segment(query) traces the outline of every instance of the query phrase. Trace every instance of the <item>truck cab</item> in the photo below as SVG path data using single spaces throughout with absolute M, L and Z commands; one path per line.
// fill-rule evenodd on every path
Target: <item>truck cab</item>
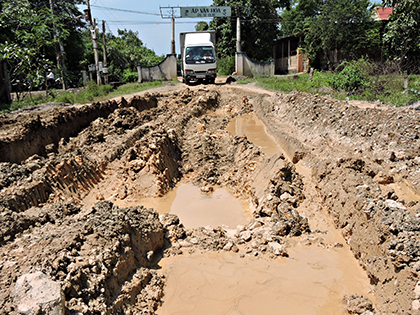
M 204 80 L 210 83 L 214 83 L 217 75 L 217 70 L 215 48 L 215 31 L 204 31 L 202 32 L 188 32 L 180 33 L 182 75 L 184 83 L 188 84 L 192 81 L 197 81 Z

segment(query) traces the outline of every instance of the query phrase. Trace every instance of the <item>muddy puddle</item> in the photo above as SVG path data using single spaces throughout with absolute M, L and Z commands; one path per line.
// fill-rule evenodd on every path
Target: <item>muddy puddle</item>
M 321 228 L 326 232 L 321 237 L 311 236 L 291 239 L 288 249 L 289 258 L 280 258 L 273 260 L 257 257 L 245 256 L 227 252 L 216 253 L 203 251 L 180 256 L 165 258 L 160 262 L 160 271 L 167 279 L 162 307 L 157 311 L 158 315 L 179 314 L 280 314 L 300 315 L 317 314 L 347 314 L 342 298 L 347 294 L 359 294 L 374 300 L 373 291 L 365 272 L 361 269 L 344 240 L 334 228 L 329 220 L 321 214 L 310 222 L 313 229 Z M 221 202 L 213 207 L 204 206 L 205 199 L 210 197 L 197 195 L 198 187 L 182 185 L 178 189 L 177 194 L 185 194 L 183 198 L 173 201 L 172 206 L 186 226 L 213 225 L 208 212 L 215 212 L 215 218 L 222 215 L 218 208 L 223 206 L 223 194 L 215 191 L 212 197 Z M 226 129 L 234 135 L 245 136 L 265 153 L 270 156 L 282 150 L 266 131 L 264 125 L 254 113 L 234 118 Z M 300 164 L 297 169 L 304 172 L 303 176 L 309 178 L 310 170 Z M 195 205 L 198 216 L 189 217 L 191 203 Z M 308 213 L 309 207 L 307 202 L 301 210 Z M 229 216 L 235 213 L 229 211 Z
M 176 214 L 187 229 L 196 228 L 204 226 L 226 226 L 231 229 L 247 223 L 251 217 L 251 210 L 250 205 L 234 197 L 225 188 L 218 188 L 210 193 L 202 193 L 199 187 L 191 184 L 181 183 L 163 197 L 155 198 L 144 198 L 134 202 L 120 201 L 115 202 L 121 206 L 132 206 L 141 204 L 147 208 L 152 208 L 162 214 L 167 213 Z
M 176 198 L 172 204 L 170 213 L 177 214 L 183 224 L 187 228 L 196 228 L 208 225 L 215 227 L 225 225 L 230 228 L 235 228 L 237 225 L 244 224 L 249 220 L 245 213 L 249 213 L 249 210 L 244 203 L 234 197 L 225 189 L 220 188 L 209 194 L 205 194 L 201 193 L 200 188 L 196 186 L 187 184 L 181 184 L 176 191 Z
M 160 315 L 175 314 L 282 314 L 286 315 L 335 314 L 347 314 L 343 302 L 343 296 L 350 293 L 357 293 L 365 295 L 371 289 L 365 276 L 357 265 L 354 259 L 343 259 L 342 250 L 328 250 L 313 246 L 307 247 L 298 245 L 289 251 L 291 257 L 271 261 L 249 257 L 241 258 L 237 255 L 232 253 L 197 253 L 189 256 L 173 257 L 161 261 L 162 271 L 167 278 L 162 307 L 156 313 Z
M 255 113 L 251 113 L 233 118 L 228 125 L 226 129 L 229 132 L 234 135 L 241 136 L 246 136 L 249 141 L 260 147 L 261 151 L 265 153 L 266 155 L 271 156 L 280 151 L 280 148 L 272 137 L 267 133 L 264 125 Z

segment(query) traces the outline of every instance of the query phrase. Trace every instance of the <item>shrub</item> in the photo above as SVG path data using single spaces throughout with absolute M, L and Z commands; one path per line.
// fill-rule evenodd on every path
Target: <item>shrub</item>
M 113 89 L 111 85 L 107 84 L 108 85 L 104 85 L 100 86 L 100 93 L 101 95 L 105 95 L 109 94 L 112 90 Z
M 56 100 L 54 101 L 59 102 L 71 104 L 74 104 L 75 102 L 75 95 L 72 93 L 66 92 L 61 94 L 56 98 Z
M 234 71 L 235 73 L 235 56 L 230 56 L 219 59 L 218 58 L 217 65 L 218 69 L 218 73 L 221 75 L 231 75 Z
M 412 97 L 412 101 L 416 101 L 420 100 L 420 80 L 419 80 L 415 82 L 414 81 L 413 87 L 408 89 L 408 91 L 411 97 Z
M 89 99 L 89 97 L 93 97 L 92 98 L 99 96 L 100 94 L 99 86 L 96 84 L 94 80 L 90 80 L 92 81 L 88 81 L 86 88 L 86 93 Z
M 123 77 L 122 79 L 124 83 L 128 83 L 135 82 L 138 80 L 138 73 L 130 70 L 131 69 L 125 69 L 123 72 Z
M 348 62 L 344 62 L 338 67 L 339 71 L 341 68 L 342 70 L 332 76 L 328 81 L 330 86 L 337 90 L 343 90 L 349 93 L 353 94 L 362 87 L 368 87 L 369 83 L 367 74 L 365 73 L 363 69 L 366 69 L 366 62 L 362 59 L 356 61 Z

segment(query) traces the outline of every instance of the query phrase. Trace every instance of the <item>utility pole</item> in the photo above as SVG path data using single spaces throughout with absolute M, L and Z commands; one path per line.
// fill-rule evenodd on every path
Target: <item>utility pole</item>
M 236 7 L 237 13 L 237 25 L 236 29 L 237 35 L 236 46 L 236 50 L 237 52 L 241 52 L 242 51 L 241 46 L 241 13 L 244 12 L 244 16 L 249 16 L 250 14 L 250 6 L 247 7 L 243 6 L 238 6 Z
M 175 19 L 172 13 L 171 22 L 171 54 L 175 54 L 176 53 L 175 50 Z
M 64 51 L 63 46 L 59 37 L 59 33 L 55 19 L 55 15 L 54 0 L 49 0 L 51 12 L 54 17 L 53 25 L 54 31 L 54 35 L 57 63 L 58 69 L 59 69 L 62 81 L 62 86 L 63 90 L 66 90 L 65 68 L 64 59 Z
M 103 68 L 104 80 L 104 84 L 108 84 L 108 76 L 107 59 L 106 42 L 106 38 L 105 34 L 106 30 L 105 29 L 105 22 L 106 21 L 102 20 L 103 39 Z
M 101 86 L 101 79 L 99 69 L 99 59 L 98 52 L 97 37 L 97 33 L 96 20 L 92 21 L 92 17 L 91 13 L 90 4 L 89 0 L 87 0 L 88 12 L 85 12 L 85 19 L 90 22 L 90 29 L 92 38 L 94 54 L 95 64 L 96 73 L 97 77 L 97 84 Z
M 162 18 L 171 19 L 171 44 L 170 46 L 171 50 L 171 54 L 176 54 L 175 47 L 175 18 L 179 18 L 180 16 L 179 12 L 180 7 L 160 7 L 161 16 Z
M 241 52 L 241 25 L 240 16 L 240 12 L 238 12 L 237 21 L 237 27 L 236 34 L 237 32 L 236 48 L 236 52 Z

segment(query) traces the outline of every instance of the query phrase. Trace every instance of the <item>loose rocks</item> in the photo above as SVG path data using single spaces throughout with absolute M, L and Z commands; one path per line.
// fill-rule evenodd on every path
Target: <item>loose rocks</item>
M 21 314 L 60 315 L 65 315 L 65 299 L 64 294 L 59 283 L 54 282 L 46 275 L 41 272 L 36 272 L 31 274 L 25 274 L 18 278 L 11 295 L 18 310 Z

